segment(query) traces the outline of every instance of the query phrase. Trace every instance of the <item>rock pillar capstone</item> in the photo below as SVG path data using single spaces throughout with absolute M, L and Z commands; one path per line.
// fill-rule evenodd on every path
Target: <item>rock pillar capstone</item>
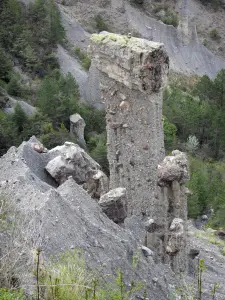
M 89 47 L 89 53 L 92 58 L 92 65 L 98 69 L 100 78 L 101 99 L 106 105 L 107 134 L 108 156 L 110 171 L 110 189 L 121 187 L 126 188 L 128 204 L 128 215 L 154 215 L 157 206 L 161 205 L 156 197 L 157 191 L 157 164 L 162 161 L 164 156 L 164 144 L 162 110 L 162 92 L 167 80 L 167 76 L 169 67 L 169 58 L 162 44 L 137 38 L 104 32 L 100 34 L 93 34 L 91 37 L 91 44 Z
M 77 113 L 70 116 L 70 133 L 74 135 L 77 139 L 78 144 L 80 144 L 80 146 L 86 149 L 86 143 L 84 137 L 84 130 L 86 125 L 84 119 Z

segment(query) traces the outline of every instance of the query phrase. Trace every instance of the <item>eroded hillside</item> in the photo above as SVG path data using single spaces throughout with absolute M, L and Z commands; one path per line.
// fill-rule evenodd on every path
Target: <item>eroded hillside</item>
M 214 77 L 219 70 L 225 66 L 224 60 L 217 57 L 210 51 L 206 48 L 212 49 L 218 55 L 223 47 L 223 34 L 222 29 L 224 22 L 224 11 L 222 8 L 215 12 L 212 8 L 208 8 L 196 1 L 165 1 L 167 2 L 144 1 L 142 5 L 133 5 L 129 1 L 119 0 L 108 0 L 106 1 L 59 1 L 59 7 L 62 13 L 62 18 L 68 33 L 68 38 L 80 47 L 80 32 L 80 28 L 74 26 L 74 22 L 80 23 L 86 31 L 91 32 L 106 30 L 119 33 L 136 35 L 151 40 L 164 43 L 170 57 L 171 65 L 171 70 L 188 74 L 207 75 Z M 168 10 L 172 13 L 177 16 L 177 23 L 174 24 L 177 28 L 171 25 L 167 25 L 162 22 L 160 15 L 166 15 Z M 214 38 L 215 31 L 211 32 L 214 29 L 218 30 L 218 34 L 221 38 Z M 185 28 L 187 19 L 189 20 L 188 31 Z M 204 39 L 208 32 L 209 38 L 207 43 Z M 85 35 L 81 43 L 86 44 Z M 167 20 L 167 24 L 174 22 Z M 203 46 L 202 41 L 207 47 Z

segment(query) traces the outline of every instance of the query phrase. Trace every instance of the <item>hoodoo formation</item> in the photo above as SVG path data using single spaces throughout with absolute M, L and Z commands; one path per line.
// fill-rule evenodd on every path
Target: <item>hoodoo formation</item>
M 162 91 L 165 86 L 169 69 L 169 58 L 162 44 L 156 43 L 142 39 L 105 32 L 92 35 L 89 52 L 92 57 L 92 65 L 99 70 L 101 95 L 106 107 L 108 154 L 110 170 L 110 189 L 125 187 L 127 192 L 128 215 L 141 215 L 149 218 L 146 224 L 146 246 L 155 249 L 155 260 L 170 262 L 175 271 L 185 271 L 186 267 L 182 262 L 186 253 L 186 243 L 185 222 L 187 218 L 186 197 L 183 191 L 183 184 L 188 177 L 187 160 L 184 154 L 178 151 L 173 152 L 173 156 L 165 158 L 163 163 L 159 165 L 164 157 L 164 144 L 162 110 Z

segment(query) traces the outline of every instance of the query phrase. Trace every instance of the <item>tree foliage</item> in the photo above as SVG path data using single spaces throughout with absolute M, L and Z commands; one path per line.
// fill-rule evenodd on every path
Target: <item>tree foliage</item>
M 221 211 L 225 212 L 225 179 L 224 181 L 225 167 L 223 161 L 225 157 L 225 70 L 221 70 L 212 81 L 208 76 L 202 76 L 192 89 L 188 91 L 180 86 L 172 85 L 164 92 L 164 113 L 170 123 L 175 125 L 177 129 L 176 134 L 176 142 L 173 146 L 186 151 L 195 156 L 190 159 L 190 170 L 191 176 L 189 186 L 192 193 L 189 197 L 188 205 L 189 207 L 189 216 L 195 218 L 202 214 L 207 213 L 211 208 L 214 209 L 214 215 L 212 219 L 212 225 L 217 226 L 225 226 Z M 165 140 L 168 134 L 164 124 Z
M 54 54 L 54 50 L 58 43 L 64 39 L 65 35 L 64 30 L 60 22 L 60 16 L 53 0 L 37 0 L 29 5 L 28 10 L 24 7 L 16 0 L 5 0 L 1 2 L 0 11 L 0 19 L 1 23 L 0 32 L 0 45 L 4 51 L 10 54 L 14 61 L 17 60 L 22 66 L 24 70 L 34 74 L 32 75 L 44 76 L 53 69 L 58 66 L 57 60 Z M 3 53 L 0 50 L 0 60 Z
M 195 86 L 192 91 L 191 94 L 183 91 L 175 86 L 168 88 L 164 95 L 164 113 L 168 119 L 168 121 L 177 127 L 177 136 L 179 141 L 185 143 L 190 135 L 195 136 L 199 142 L 199 150 L 203 150 L 206 145 L 210 150 L 209 156 L 215 159 L 220 159 L 224 157 L 225 151 L 225 74 L 225 70 L 221 70 L 213 81 L 207 76 L 203 76 Z

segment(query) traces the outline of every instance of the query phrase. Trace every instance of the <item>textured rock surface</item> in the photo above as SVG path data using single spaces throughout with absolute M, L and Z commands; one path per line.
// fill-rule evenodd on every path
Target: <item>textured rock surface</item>
M 224 283 L 225 265 L 225 256 L 222 255 L 221 248 L 219 245 L 221 241 L 214 236 L 203 230 L 199 230 L 189 221 L 187 226 L 188 232 L 188 240 L 191 248 L 195 249 L 195 253 L 200 252 L 198 256 L 189 260 L 189 274 L 195 278 L 195 282 L 197 282 L 198 272 L 198 259 L 204 259 L 205 268 L 203 278 L 203 294 L 202 299 L 207 300 L 212 299 L 211 291 L 212 291 L 215 283 L 219 284 L 215 295 L 215 299 L 221 300 L 225 300 L 225 287 Z M 212 244 L 211 240 L 215 241 Z
M 16 269 L 16 274 L 24 284 L 30 283 L 29 279 L 33 276 L 35 249 L 41 248 L 44 261 L 52 255 L 57 255 L 61 252 L 75 247 L 83 249 L 88 266 L 100 270 L 105 274 L 115 274 L 117 269 L 121 269 L 126 283 L 146 281 L 148 297 L 155 300 L 169 299 L 171 292 L 171 286 L 174 282 L 173 275 L 168 267 L 161 264 L 156 265 L 151 257 L 145 257 L 141 252 L 138 258 L 136 268 L 132 267 L 133 256 L 137 255 L 138 250 L 141 245 L 130 232 L 125 230 L 110 220 L 101 210 L 98 204 L 71 178 L 57 188 L 53 187 L 35 175 L 44 173 L 43 162 L 48 153 L 39 153 L 32 149 L 28 143 L 24 143 L 18 148 L 12 147 L 7 154 L 0 158 L 0 182 L 4 182 L 0 187 L 0 193 L 9 198 L 19 211 L 17 218 L 18 229 L 14 241 L 18 253 Z M 155 277 L 159 278 L 157 284 L 153 284 L 152 279 Z M 1 240 L 1 248 L 4 249 L 4 244 L 8 240 Z M 30 164 L 26 157 L 29 152 Z
M 187 255 L 188 251 L 187 242 L 186 224 L 187 218 L 187 200 L 185 183 L 188 179 L 188 162 L 185 154 L 177 150 L 172 152 L 172 156 L 167 156 L 158 167 L 158 182 L 159 186 L 158 195 L 158 200 L 161 205 L 155 213 L 154 219 L 150 219 L 146 222 L 145 227 L 147 231 L 146 242 L 148 247 L 154 247 L 156 255 L 156 260 L 162 260 L 167 263 L 170 263 L 175 272 L 182 272 L 187 270 Z
M 116 223 L 121 223 L 124 221 L 127 216 L 127 206 L 126 189 L 124 188 L 115 188 L 117 189 L 111 190 L 107 193 L 101 196 L 99 203 L 100 206 L 105 214 L 112 220 Z
M 64 145 L 55 147 L 48 152 L 49 161 L 45 168 L 48 173 L 53 177 L 58 184 L 62 184 L 71 176 L 76 182 L 84 187 L 93 198 L 99 198 L 101 194 L 108 192 L 108 181 L 107 177 L 100 169 L 100 165 L 95 161 L 79 146 L 73 143 L 66 141 Z
M 174 150 L 173 152 L 172 150 L 172 156 L 168 156 L 163 160 L 162 164 L 158 165 L 158 184 L 161 186 L 165 186 L 170 184 L 175 181 L 179 182 L 180 184 L 184 183 L 189 179 L 188 168 L 188 161 L 186 155 L 178 150 Z
M 129 32 L 133 32 L 146 39 L 156 42 L 164 43 L 166 49 L 169 55 L 171 62 L 171 70 L 181 73 L 202 75 L 207 74 L 210 78 L 214 78 L 216 74 L 220 69 L 225 67 L 225 61 L 214 54 L 211 51 L 201 44 L 196 35 L 195 26 L 197 20 L 197 29 L 204 27 L 207 28 L 207 36 L 209 27 L 214 23 L 213 28 L 220 28 L 220 32 L 223 32 L 224 23 L 223 10 L 214 13 L 212 10 L 208 10 L 202 5 L 200 1 L 192 0 L 182 0 L 174 2 L 172 6 L 172 0 L 169 5 L 174 9 L 175 4 L 178 10 L 185 10 L 185 6 L 182 2 L 187 2 L 187 8 L 188 12 L 181 12 L 181 16 L 179 16 L 181 26 L 177 28 L 162 23 L 151 17 L 146 9 L 144 11 L 132 5 L 130 1 L 120 0 L 110 0 L 107 5 L 103 6 L 101 0 L 84 0 L 73 2 L 73 6 L 67 7 L 68 6 L 58 5 L 63 14 L 62 19 L 66 20 L 70 17 L 70 23 L 64 24 L 68 32 L 68 38 L 80 47 L 87 43 L 87 39 L 81 44 L 79 37 L 82 32 L 80 28 L 74 25 L 75 21 L 85 26 L 91 23 L 94 17 L 100 13 L 111 31 L 124 34 Z M 152 1 L 144 1 L 144 7 L 150 6 L 153 7 Z M 185 34 L 192 35 L 191 41 L 189 37 L 187 43 Z M 187 19 L 187 13 L 189 16 L 189 22 Z M 219 14 L 221 17 L 217 20 Z
M 164 50 L 163 45 L 136 38 L 112 34 L 105 32 L 98 35 L 93 35 L 91 39 L 92 43 L 90 47 L 89 52 L 92 57 L 92 63 L 99 71 L 102 99 L 106 102 L 107 122 L 108 156 L 110 168 L 110 189 L 122 186 L 126 188 L 128 201 L 128 214 L 148 214 L 153 213 L 154 207 L 158 205 L 154 201 L 157 182 L 157 176 L 156 171 L 158 163 L 162 160 L 164 154 L 162 120 L 162 90 L 166 82 L 167 77 L 169 60 L 167 55 Z
M 86 125 L 84 119 L 78 114 L 74 114 L 70 116 L 70 133 L 74 135 L 77 139 L 77 142 L 82 146 L 86 148 L 86 143 L 84 137 L 84 130 Z

